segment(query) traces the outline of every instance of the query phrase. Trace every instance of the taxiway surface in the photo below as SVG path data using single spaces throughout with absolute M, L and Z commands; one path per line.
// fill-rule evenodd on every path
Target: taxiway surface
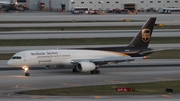
M 95 85 L 114 84 L 133 83 L 141 83 L 148 82 L 163 81 L 180 80 L 179 76 L 180 72 L 180 67 L 179 69 L 180 64 L 179 59 L 161 60 L 150 60 L 146 59 L 144 60 L 140 60 L 134 61 L 130 63 L 123 63 L 119 65 L 115 66 L 105 66 L 101 68 L 100 67 L 101 73 L 100 75 L 93 75 L 89 73 L 72 73 L 71 68 L 61 68 L 57 69 L 53 68 L 47 70 L 42 67 L 41 68 L 33 67 L 30 70 L 31 76 L 29 77 L 25 77 L 24 75 L 24 71 L 20 69 L 15 70 L 10 67 L 6 66 L 6 60 L 2 61 L 0 61 L 1 64 L 5 64 L 0 66 L 0 97 L 5 101 L 10 101 L 12 98 L 16 100 L 21 99 L 29 98 L 30 101 L 35 99 L 39 101 L 43 100 L 52 99 L 50 100 L 55 101 L 59 98 L 70 100 L 79 100 L 86 99 L 87 101 L 96 100 L 97 100 L 94 96 L 78 97 L 62 97 L 40 96 L 22 95 L 14 94 L 14 92 L 37 89 L 53 88 L 68 87 L 82 86 Z M 133 96 L 129 95 L 128 98 L 127 98 L 123 96 L 102 96 L 101 99 L 97 99 L 99 100 L 103 100 L 108 101 L 108 99 L 120 100 L 118 99 L 120 98 L 125 99 L 128 101 L 133 100 L 134 97 L 136 98 L 137 96 Z M 145 98 L 143 101 L 149 101 L 151 97 L 152 98 L 151 100 L 155 98 L 155 100 L 165 100 L 169 99 L 167 98 L 162 95 L 148 95 L 144 96 L 140 96 L 140 98 L 138 99 Z M 174 94 L 172 95 L 165 95 L 167 96 L 171 96 L 171 101 L 175 101 L 180 98 L 179 93 L 178 95 Z M 10 69 L 5 69 L 5 68 L 9 68 Z
M 43 11 L 31 11 L 17 12 L 11 11 L 13 12 L 5 13 L 1 13 L 0 21 L 70 21 L 74 20 L 79 21 L 87 20 L 85 21 L 92 20 L 122 20 L 126 19 L 135 20 L 146 20 L 150 17 L 157 17 L 158 19 L 158 21 L 166 21 L 163 23 L 167 24 L 169 21 L 169 23 L 173 23 L 175 24 L 180 23 L 179 19 L 180 15 L 178 14 L 159 14 L 158 12 L 140 13 L 136 14 L 138 15 L 122 14 L 111 14 L 111 13 L 104 15 L 92 15 L 86 14 L 82 15 L 76 14 L 72 14 L 68 12 L 66 13 L 55 12 Z
M 4 32 L 0 32 L 0 39 L 40 39 L 57 38 L 100 38 L 117 37 L 132 37 L 136 36 L 139 30 L 99 30 L 95 31 L 20 31 Z M 154 30 L 152 36 L 153 37 L 179 37 L 180 35 L 179 33 L 180 31 L 179 29 L 165 29 L 163 30 Z
M 179 101 L 180 97 L 179 94 L 165 95 L 155 95 L 133 96 L 130 95 L 126 96 L 102 96 L 98 97 L 92 96 L 76 97 L 72 96 L 68 97 L 58 96 L 45 96 L 23 95 L 18 95 L 13 93 L 15 92 L 27 90 L 38 89 L 66 87 L 82 86 L 89 85 L 114 84 L 121 83 L 135 83 L 139 82 L 141 83 L 148 82 L 161 81 L 180 80 L 179 76 L 180 72 L 180 67 L 179 69 L 180 63 L 178 58 L 174 60 L 151 60 L 135 61 L 131 64 L 123 63 L 117 66 L 107 66 L 100 68 L 102 74 L 98 75 L 92 75 L 88 73 L 72 73 L 70 69 L 63 68 L 57 69 L 49 69 L 47 70 L 42 67 L 35 67 L 30 69 L 31 77 L 24 77 L 24 71 L 19 68 L 14 69 L 6 65 L 6 60 L 0 62 L 1 63 L 0 70 L 0 100 L 5 101 L 22 101 L 26 100 L 31 101 L 60 101 L 58 100 L 67 101 L 108 101 L 110 100 L 117 101 L 121 100 L 126 101 L 169 101 L 169 100 L 174 101 Z M 180 20 L 179 22 L 180 15 L 172 14 L 154 14 L 122 15 L 114 15 L 116 14 L 108 15 L 81 15 L 61 14 L 58 12 L 23 12 L 19 13 L 13 12 L 8 13 L 1 13 L 0 21 L 58 21 L 65 20 L 63 21 L 82 20 L 122 20 L 126 19 L 137 20 L 146 20 L 150 17 L 158 17 L 158 23 L 171 24 L 176 25 L 180 25 Z M 24 47 L 22 49 L 19 47 L 1 47 L 0 49 L 10 48 L 9 49 L 14 52 L 24 49 L 29 49 L 29 47 Z M 39 48 L 37 47 L 30 47 L 31 48 Z M 50 47 L 56 47 L 55 45 Z M 44 47 L 49 48 L 50 46 Z M 3 27 L 3 24 L 0 25 Z

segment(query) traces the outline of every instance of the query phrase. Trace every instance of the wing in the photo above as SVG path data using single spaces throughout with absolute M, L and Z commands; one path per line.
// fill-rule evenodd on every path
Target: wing
M 125 62 L 134 61 L 135 59 L 129 56 L 117 57 L 118 56 L 114 57 L 110 57 L 96 58 L 92 59 L 94 58 L 90 59 L 75 59 L 71 60 L 71 63 L 76 64 L 77 64 L 83 61 L 90 62 L 97 64 L 102 64 L 100 65 L 104 64 L 108 64 L 109 62 L 113 63 L 112 62 L 116 63 L 119 62 Z
M 86 72 L 91 71 L 91 74 L 99 74 L 100 72 L 100 71 L 96 69 L 98 69 L 100 65 L 111 64 L 109 65 L 118 64 L 120 62 L 125 62 L 134 61 L 134 58 L 133 58 L 129 56 L 114 56 L 116 57 L 112 56 L 114 57 L 107 57 L 99 58 L 83 59 L 72 59 L 71 63 L 75 65 L 75 69 L 73 69 L 73 72 L 77 72 L 75 71 L 82 72 Z

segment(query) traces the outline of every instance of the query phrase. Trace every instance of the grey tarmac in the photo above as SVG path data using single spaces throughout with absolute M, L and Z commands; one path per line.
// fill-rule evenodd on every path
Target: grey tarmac
M 111 100 L 116 101 L 172 101 L 179 101 L 180 95 L 178 94 L 149 95 L 138 95 L 116 96 L 71 96 L 67 97 L 63 96 L 50 96 L 28 95 L 23 95 L 15 94 L 14 92 L 22 91 L 26 90 L 39 89 L 63 87 L 69 87 L 89 85 L 113 84 L 122 83 L 134 83 L 138 82 L 142 83 L 146 82 L 163 81 L 175 80 L 179 80 L 180 69 L 179 66 L 179 59 L 174 60 L 148 60 L 138 61 L 134 63 L 130 64 L 124 63 L 118 66 L 107 66 L 107 68 L 101 68 L 101 75 L 92 75 L 88 73 L 83 73 L 75 74 L 71 72 L 71 69 L 62 68 L 58 69 L 50 69 L 46 70 L 41 67 L 43 69 L 33 69 L 29 71 L 33 74 L 29 77 L 24 76 L 23 70 L 17 69 L 19 70 L 14 70 L 10 67 L 6 65 L 7 60 L 0 61 L 1 64 L 0 69 L 0 100 L 5 101 L 25 101 L 23 100 L 30 101 L 65 101 L 107 101 Z M 19 12 L 1 13 L 0 21 L 48 21 L 46 20 L 52 21 L 67 20 L 65 21 L 80 20 L 121 20 L 125 19 L 138 20 L 146 20 L 150 17 L 157 17 L 159 21 L 158 23 L 173 24 L 180 24 L 179 17 L 180 19 L 180 15 L 172 14 L 174 15 L 164 14 L 152 14 L 124 15 L 117 15 L 113 14 L 103 15 L 72 15 L 68 13 L 50 12 L 44 11 L 46 12 L 32 11 Z M 0 47 L 3 48 L 10 48 L 14 51 L 17 50 L 21 50 L 22 47 Z M 33 47 L 25 47 L 22 49 L 29 48 L 35 48 Z M 9 68 L 9 70 L 5 70 L 2 68 Z M 44 48 L 49 48 L 48 46 Z
M 179 69 L 180 64 L 179 59 L 171 59 L 167 60 L 157 59 L 156 60 L 150 59 L 151 60 L 147 59 L 143 60 L 138 60 L 131 63 L 122 63 L 118 65 L 114 66 L 105 66 L 101 68 L 100 67 L 101 73 L 100 75 L 93 75 L 89 73 L 72 73 L 71 68 L 59 68 L 44 69 L 44 67 L 41 67 L 41 69 L 35 69 L 38 67 L 34 67 L 34 69 L 30 69 L 31 76 L 29 77 L 25 77 L 24 75 L 24 71 L 20 69 L 16 70 L 11 69 L 14 67 L 10 67 L 6 66 L 6 64 L 7 60 L 1 61 L 0 62 L 2 64 L 0 74 L 0 98 L 1 98 L 5 101 L 10 101 L 10 99 L 20 100 L 27 99 L 27 97 L 29 101 L 35 100 L 39 100 L 37 101 L 52 99 L 50 100 L 55 101 L 59 98 L 61 100 L 66 100 L 64 99 L 73 100 L 81 100 L 86 99 L 90 101 L 93 100 L 103 100 L 108 101 L 109 99 L 118 100 L 120 98 L 127 101 L 134 100 L 135 97 L 137 101 L 138 100 L 149 101 L 153 99 L 156 100 L 167 100 L 176 101 L 180 98 L 179 94 L 152 95 L 132 96 L 133 95 L 119 96 L 82 96 L 79 97 L 75 96 L 66 97 L 62 96 L 58 96 L 54 97 L 50 96 L 20 95 L 15 93 L 15 92 L 27 90 L 40 89 L 54 88 L 67 87 L 86 86 L 91 85 L 117 84 L 130 83 L 138 83 L 162 81 L 180 80 L 179 76 L 180 72 L 180 67 Z M 2 68 L 10 68 L 9 70 L 5 70 Z
M 0 39 L 40 39 L 57 38 L 101 38 L 118 37 L 132 37 L 136 36 L 139 30 L 104 30 L 106 31 L 100 30 L 96 30 L 98 31 L 18 31 L 4 32 L 0 32 Z M 154 30 L 152 36 L 153 37 L 179 37 L 180 35 L 179 33 L 180 31 L 179 29 L 162 29 L 160 30 Z

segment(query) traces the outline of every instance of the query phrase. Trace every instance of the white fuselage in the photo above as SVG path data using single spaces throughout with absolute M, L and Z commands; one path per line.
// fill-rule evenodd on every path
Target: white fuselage
M 106 57 L 119 57 L 128 56 L 126 55 L 121 53 L 105 51 L 89 50 L 30 50 L 26 51 L 22 51 L 17 53 L 8 61 L 8 65 L 14 66 L 17 67 L 27 66 L 48 65 L 72 65 L 71 61 L 74 59 L 98 59 Z

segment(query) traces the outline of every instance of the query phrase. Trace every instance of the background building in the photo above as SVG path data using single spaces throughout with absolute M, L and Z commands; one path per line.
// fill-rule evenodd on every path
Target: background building
M 118 8 L 121 9 L 134 9 L 138 10 L 147 9 L 156 9 L 156 10 L 160 8 L 173 7 L 179 7 L 180 9 L 180 0 L 0 0 L 1 1 L 10 1 L 17 4 L 27 4 L 31 10 L 63 10 L 67 11 L 70 10 L 75 7 L 87 7 L 91 10 L 110 10 Z
M 118 8 L 121 9 L 134 9 L 139 10 L 146 9 L 154 9 L 156 10 L 160 8 L 171 7 L 180 7 L 180 0 L 40 0 L 41 3 L 44 3 L 44 8 L 46 9 L 50 7 L 53 9 L 70 10 L 75 7 L 87 7 L 91 10 L 110 10 Z

